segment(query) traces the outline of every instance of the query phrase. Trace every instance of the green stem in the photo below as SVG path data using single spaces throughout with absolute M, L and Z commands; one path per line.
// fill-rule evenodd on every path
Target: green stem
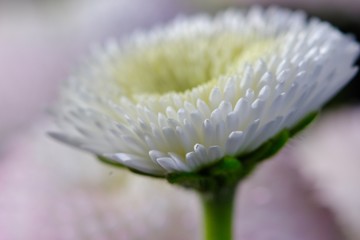
M 204 215 L 204 240 L 232 240 L 232 231 L 233 209 L 233 205 L 235 196 L 236 186 L 232 186 L 220 190 L 211 194 L 203 194 L 202 199 Z

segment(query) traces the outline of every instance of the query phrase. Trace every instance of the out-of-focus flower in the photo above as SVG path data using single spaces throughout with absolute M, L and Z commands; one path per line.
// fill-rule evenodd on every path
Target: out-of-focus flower
M 132 169 L 149 174 L 162 176 L 172 172 L 188 172 L 200 169 L 227 156 L 237 156 L 252 152 L 273 137 L 281 132 L 291 135 L 296 124 L 309 114 L 318 110 L 331 97 L 350 80 L 356 70 L 353 63 L 359 51 L 358 45 L 328 24 L 315 19 L 307 21 L 304 13 L 275 8 L 263 9 L 254 7 L 247 12 L 231 11 L 220 14 L 213 18 L 203 15 L 188 19 L 179 19 L 169 25 L 157 28 L 147 33 L 138 33 L 120 44 L 110 42 L 105 49 L 96 52 L 94 58 L 64 86 L 61 100 L 54 112 L 62 130 L 51 135 L 62 141 L 122 164 Z
M 327 206 L 331 208 L 345 227 L 345 232 L 349 234 L 350 239 L 360 239 L 360 194 L 359 190 L 360 174 L 360 108 L 355 109 L 345 109 L 339 110 L 327 115 L 316 125 L 307 134 L 304 139 L 295 150 L 299 165 L 303 173 L 310 183 L 315 185 L 318 196 Z
M 49 139 L 44 133 L 50 126 L 46 123 L 42 123 L 31 131 L 14 139 L 2 156 L 0 163 L 0 240 L 119 240 L 123 240 L 200 239 L 200 208 L 195 195 L 188 191 L 170 186 L 162 181 L 145 178 L 103 165 L 86 154 L 64 146 Z M 236 240 L 262 240 L 266 239 L 293 240 L 335 240 L 342 239 L 339 230 L 328 212 L 311 199 L 311 195 L 290 164 L 291 154 L 285 151 L 274 159 L 261 166 L 257 172 L 242 184 L 238 197 L 235 222 Z

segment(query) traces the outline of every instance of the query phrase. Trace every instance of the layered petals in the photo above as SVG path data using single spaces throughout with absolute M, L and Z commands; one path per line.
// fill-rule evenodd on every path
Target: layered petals
M 62 91 L 62 98 L 53 110 L 61 130 L 50 134 L 59 140 L 115 161 L 135 170 L 150 174 L 163 176 L 172 172 L 186 172 L 195 171 L 218 161 L 225 156 L 236 156 L 251 152 L 284 129 L 290 129 L 306 116 L 316 111 L 349 81 L 356 71 L 353 64 L 359 52 L 359 45 L 350 37 L 344 35 L 328 24 L 315 19 L 308 20 L 304 13 L 275 8 L 264 9 L 255 7 L 245 11 L 231 10 L 213 17 L 202 15 L 189 18 L 179 18 L 168 25 L 156 28 L 147 33 L 137 33 L 120 43 L 111 40 L 103 49 L 96 49 L 91 60 L 86 62 L 83 68 L 66 83 Z

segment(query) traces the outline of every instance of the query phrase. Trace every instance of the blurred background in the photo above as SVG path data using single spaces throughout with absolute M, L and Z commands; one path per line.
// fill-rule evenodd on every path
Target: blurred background
M 360 0 L 200 0 L 101 0 L 0 0 L 0 240 L 59 240 L 84 239 L 103 240 L 122 239 L 201 239 L 201 207 L 194 194 L 161 181 L 141 177 L 102 165 L 89 155 L 59 144 L 45 135 L 52 125 L 45 112 L 57 97 L 58 86 L 77 68 L 93 46 L 110 38 L 119 38 L 139 29 L 146 29 L 156 24 L 165 22 L 179 15 L 189 15 L 201 12 L 213 13 L 230 8 L 246 8 L 252 4 L 265 5 L 278 5 L 294 9 L 303 9 L 311 15 L 330 22 L 342 31 L 360 39 Z M 360 239 L 360 191 L 358 185 L 360 181 L 360 81 L 358 73 L 353 81 L 331 101 L 313 126 L 299 137 L 295 139 L 278 156 L 262 165 L 255 174 L 241 186 L 237 200 L 235 230 L 237 240 L 323 240 Z

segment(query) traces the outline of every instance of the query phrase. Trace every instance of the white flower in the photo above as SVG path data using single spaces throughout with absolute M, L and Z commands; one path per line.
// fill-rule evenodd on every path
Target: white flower
M 308 114 L 317 110 L 352 78 L 356 70 L 353 64 L 360 47 L 349 37 L 345 36 L 328 24 L 315 19 L 308 20 L 303 12 L 296 12 L 275 8 L 263 9 L 255 7 L 247 11 L 228 11 L 213 17 L 202 15 L 191 18 L 180 18 L 168 25 L 156 28 L 147 33 L 138 33 L 119 44 L 110 41 L 105 49 L 96 51 L 93 58 L 80 72 L 68 81 L 62 92 L 62 99 L 54 111 L 62 131 L 51 134 L 57 139 L 120 163 L 137 171 L 162 176 L 172 172 L 187 172 L 196 170 L 220 160 L 225 156 L 236 156 L 253 151 L 282 130 L 292 127 Z

